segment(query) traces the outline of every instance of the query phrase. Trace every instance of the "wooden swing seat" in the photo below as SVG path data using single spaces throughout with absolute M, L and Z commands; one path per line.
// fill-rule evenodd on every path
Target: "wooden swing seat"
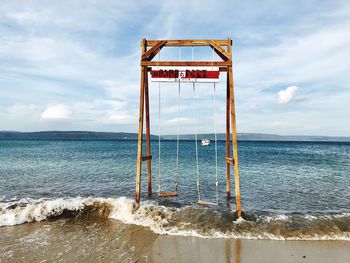
M 159 192 L 158 195 L 158 197 L 177 197 L 178 195 L 178 193 L 176 192 Z
M 201 205 L 206 206 L 211 205 L 215 205 L 215 206 L 219 204 L 212 202 L 210 202 L 201 200 L 197 202 L 197 205 Z

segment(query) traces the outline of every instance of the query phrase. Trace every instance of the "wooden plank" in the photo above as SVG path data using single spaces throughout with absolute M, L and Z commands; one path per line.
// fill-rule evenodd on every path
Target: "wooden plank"
M 201 200 L 196 203 L 199 205 L 207 206 L 210 205 L 219 205 L 217 203 L 211 202 Z
M 178 196 L 178 193 L 176 192 L 159 192 L 158 195 L 158 197 L 174 197 Z
M 213 40 L 209 40 L 209 42 L 211 46 L 214 50 L 224 61 L 231 60 L 230 54 L 224 49 L 214 41 Z
M 195 67 L 196 66 L 208 66 L 206 67 L 216 66 L 220 67 L 221 66 L 231 66 L 231 61 L 142 61 L 141 64 L 141 66 L 191 66 Z
M 143 61 L 148 60 L 146 61 L 151 61 L 159 52 L 166 42 L 167 41 L 159 41 L 159 43 L 151 48 L 151 49 L 142 54 L 141 59 Z M 146 49 L 146 46 L 143 47 Z
M 210 46 L 209 42 L 208 41 L 210 40 L 165 40 L 167 41 L 165 45 L 166 46 Z M 218 45 L 222 46 L 226 46 L 231 45 L 226 41 L 228 40 L 214 40 Z M 155 46 L 159 41 L 160 40 L 147 40 L 147 46 Z
M 240 190 L 239 170 L 238 163 L 238 148 L 237 141 L 236 120 L 235 112 L 234 95 L 234 88 L 233 77 L 232 66 L 228 68 L 229 79 L 230 93 L 230 101 L 231 117 L 232 137 L 232 141 L 234 165 L 235 188 L 236 200 L 236 209 L 237 217 L 241 217 L 241 211 Z M 232 50 L 230 50 L 231 55 L 232 57 Z

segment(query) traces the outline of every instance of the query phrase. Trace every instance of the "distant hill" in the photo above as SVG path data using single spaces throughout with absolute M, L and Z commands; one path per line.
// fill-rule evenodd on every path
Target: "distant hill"
M 350 137 L 343 137 L 321 136 L 302 136 L 296 135 L 298 136 L 286 135 L 266 134 L 258 133 L 237 133 L 238 140 L 243 141 L 350 141 Z M 198 140 L 208 138 L 206 139 L 214 140 L 215 136 L 214 134 L 197 134 Z M 185 140 L 194 140 L 194 134 L 187 134 L 185 135 L 180 135 L 180 139 Z M 164 135 L 161 139 L 170 140 L 176 140 L 176 135 Z M 221 133 L 217 135 L 217 140 L 226 140 L 226 134 Z
M 113 132 L 101 132 L 79 131 L 49 131 L 29 132 L 7 131 L 0 131 L 0 140 L 137 140 L 137 133 Z M 158 137 L 152 136 L 151 139 L 159 138 Z
M 113 132 L 102 132 L 80 131 L 49 131 L 29 132 L 7 131 L 0 131 L 0 140 L 137 140 L 137 133 Z M 252 133 L 238 133 L 238 140 L 245 141 L 346 141 L 350 142 L 350 137 L 313 136 L 290 136 L 270 134 Z M 213 140 L 214 138 L 214 134 L 198 134 L 198 139 L 200 140 L 206 138 Z M 194 140 L 194 134 L 179 135 L 181 140 Z M 160 137 L 164 140 L 176 140 L 176 135 L 164 135 Z M 218 140 L 225 140 L 225 134 L 221 133 L 217 135 Z M 155 135 L 151 135 L 152 141 L 159 138 Z

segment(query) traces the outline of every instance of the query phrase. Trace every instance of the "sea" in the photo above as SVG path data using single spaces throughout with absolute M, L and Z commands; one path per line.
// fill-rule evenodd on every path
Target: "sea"
M 74 261 L 78 260 L 95 262 L 105 259 L 118 258 L 120 262 L 127 262 L 144 250 L 159 235 L 191 236 L 205 238 L 238 239 L 297 240 L 350 240 L 350 142 L 295 142 L 267 141 L 239 141 L 239 171 L 243 217 L 237 219 L 233 168 L 231 172 L 231 201 L 226 202 L 226 181 L 225 142 L 219 141 L 204 147 L 198 142 L 198 174 L 197 169 L 195 141 L 180 141 L 178 156 L 176 141 L 168 140 L 161 141 L 160 156 L 158 141 L 152 141 L 152 197 L 147 197 L 147 162 L 142 162 L 141 203 L 134 202 L 137 149 L 137 142 L 129 140 L 82 141 L 54 140 L 2 140 L 0 144 L 0 262 L 29 262 Z M 174 191 L 178 183 L 178 197 L 159 198 L 157 191 Z M 198 205 L 197 182 L 200 190 L 200 199 L 214 204 L 206 206 Z

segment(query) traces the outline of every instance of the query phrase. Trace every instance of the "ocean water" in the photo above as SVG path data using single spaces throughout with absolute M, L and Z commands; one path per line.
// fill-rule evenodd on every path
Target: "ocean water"
M 139 206 L 134 202 L 137 141 L 0 141 L 0 234 L 5 238 L 1 238 L 0 244 L 4 257 L 11 258 L 16 250 L 11 240 L 24 238 L 20 246 L 22 252 L 27 238 L 44 240 L 47 233 L 59 233 L 61 228 L 79 229 L 85 224 L 93 233 L 93 229 L 104 229 L 104 232 L 121 237 L 128 224 L 156 234 L 167 234 L 191 236 L 198 236 L 206 238 L 233 238 L 299 240 L 350 240 L 350 143 L 326 142 L 259 142 L 239 141 L 239 160 L 242 206 L 244 213 L 243 219 L 236 220 L 235 215 L 234 183 L 232 178 L 232 198 L 230 207 L 226 204 L 225 181 L 225 142 L 218 142 L 218 151 L 219 205 L 206 207 L 196 205 L 198 198 L 196 187 L 195 141 L 181 141 L 179 157 L 179 197 L 162 199 L 156 197 L 160 179 L 162 191 L 174 191 L 176 180 L 176 141 L 161 141 L 160 175 L 159 177 L 158 142 L 152 140 L 152 150 L 153 198 L 147 199 L 147 179 L 146 162 L 143 162 L 142 191 L 142 201 Z M 199 161 L 201 197 L 204 201 L 216 201 L 215 180 L 215 144 L 203 148 L 199 143 Z M 70 250 L 74 251 L 74 237 L 66 244 Z

